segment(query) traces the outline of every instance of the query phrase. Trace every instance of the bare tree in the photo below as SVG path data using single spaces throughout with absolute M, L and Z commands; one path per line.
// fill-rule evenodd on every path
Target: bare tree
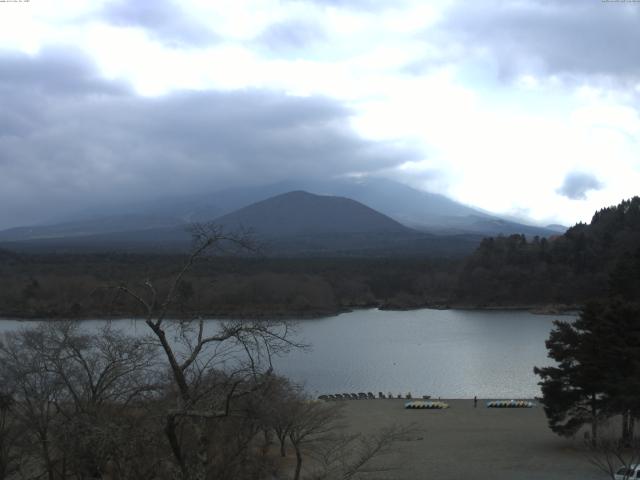
M 8 394 L 0 392 L 0 480 L 4 480 L 10 478 L 19 471 L 22 457 L 23 457 L 21 449 L 17 446 L 23 434 L 23 432 L 12 417 L 12 411 L 15 405 L 14 399 Z
M 303 459 L 303 448 L 311 443 L 326 440 L 326 436 L 334 432 L 337 427 L 336 422 L 340 419 L 341 404 L 329 404 L 319 401 L 301 399 L 292 407 L 290 424 L 288 428 L 288 435 L 296 455 L 296 466 L 294 476 L 294 480 L 299 480 L 301 472 Z
M 98 476 L 106 463 L 131 441 L 120 433 L 132 408 L 159 391 L 153 366 L 155 346 L 141 340 L 129 337 L 107 325 L 99 334 L 90 335 L 81 332 L 77 324 L 66 322 L 42 323 L 37 327 L 7 334 L 0 346 L 0 377 L 12 396 L 11 421 L 21 428 L 26 438 L 21 452 L 39 460 L 30 462 L 31 466 L 41 466 L 49 479 L 65 478 L 69 475 Z M 30 444 L 39 446 L 35 449 L 25 448 Z M 32 471 L 33 478 L 38 478 L 39 473 Z
M 11 412 L 13 418 L 28 435 L 27 443 L 32 446 L 28 453 L 40 459 L 35 468 L 42 468 L 42 473 L 33 476 L 45 476 L 50 480 L 55 480 L 57 465 L 61 458 L 61 453 L 55 448 L 54 436 L 57 426 L 58 415 L 57 406 L 64 395 L 62 382 L 48 367 L 39 347 L 42 345 L 43 332 L 39 330 L 25 330 L 8 333 L 0 344 L 0 382 L 15 401 Z
M 350 480 L 356 478 L 365 478 L 369 475 L 384 473 L 399 469 L 396 465 L 387 461 L 382 463 L 380 458 L 392 453 L 398 442 L 405 441 L 411 437 L 416 430 L 413 426 L 394 426 L 383 429 L 375 435 L 365 436 L 361 434 L 336 436 L 327 442 L 321 443 L 310 453 L 320 466 L 316 474 L 312 476 L 312 480 L 338 479 L 343 480 Z
M 328 403 L 310 400 L 298 393 L 295 404 L 289 403 L 290 416 L 288 423 L 289 438 L 296 455 L 296 464 L 293 479 L 298 480 L 302 478 L 302 467 L 305 454 L 312 460 L 309 472 L 305 477 L 315 480 L 333 479 L 349 480 L 366 476 L 368 474 L 387 472 L 396 468 L 390 462 L 382 463 L 375 460 L 392 452 L 392 447 L 399 441 L 407 439 L 414 430 L 413 426 L 394 426 L 368 436 L 360 434 L 347 434 L 341 433 L 345 426 L 341 423 L 343 403 Z
M 144 428 L 140 415 L 131 415 L 134 409 L 147 408 L 146 401 L 158 396 L 161 389 L 161 380 L 156 366 L 157 348 L 149 339 L 127 336 L 108 322 L 97 334 L 82 333 L 77 323 L 67 322 L 55 322 L 40 327 L 45 333 L 46 344 L 41 347 L 47 367 L 55 374 L 63 384 L 64 392 L 63 403 L 57 403 L 58 413 L 62 418 L 57 437 L 57 443 L 63 452 L 64 465 L 76 472 L 98 475 L 109 461 L 124 471 L 130 461 L 138 461 L 122 453 L 130 450 L 137 436 L 124 437 L 133 422 L 141 432 Z
M 634 478 L 635 473 L 630 467 L 634 465 L 640 464 L 640 439 L 636 438 L 629 438 L 621 439 L 619 433 L 609 425 L 605 424 L 600 427 L 600 434 L 596 442 L 585 438 L 586 456 L 587 460 L 610 478 L 614 480 L 616 474 L 625 479 L 630 478 Z
M 210 444 L 211 421 L 228 417 L 232 412 L 232 400 L 262 388 L 260 373 L 271 368 L 271 358 L 299 345 L 291 340 L 291 325 L 286 322 L 254 321 L 221 321 L 216 330 L 209 333 L 202 318 L 177 322 L 166 320 L 179 297 L 185 276 L 198 260 L 211 253 L 224 254 L 256 251 L 256 244 L 247 232 L 229 233 L 214 224 L 196 224 L 191 229 L 194 242 L 191 253 L 164 293 L 159 291 L 150 279 L 145 280 L 143 290 L 139 291 L 127 285 L 118 285 L 118 290 L 132 297 L 143 309 L 146 323 L 158 342 L 164 354 L 175 390 L 175 407 L 167 412 L 165 423 L 165 433 L 182 476 L 186 479 L 207 479 L 214 453 Z M 189 426 L 196 439 L 195 445 L 184 441 L 185 436 L 180 434 L 185 425 Z M 225 375 L 210 375 L 215 370 L 226 371 Z
M 36 346 L 49 370 L 57 375 L 63 383 L 73 408 L 73 413 L 92 413 L 104 405 L 127 407 L 133 400 L 140 400 L 157 392 L 159 379 L 156 372 L 157 346 L 147 338 L 137 338 L 124 334 L 108 322 L 97 334 L 82 333 L 77 323 L 67 321 L 44 324 L 39 327 L 41 345 Z
M 295 414 L 301 401 L 303 401 L 302 392 L 299 386 L 293 384 L 286 378 L 274 376 L 273 379 L 265 393 L 265 398 L 269 401 L 264 406 L 262 415 L 265 420 L 264 426 L 265 430 L 272 431 L 278 440 L 280 456 L 283 458 L 287 456 L 286 449 L 286 444 L 294 422 L 296 418 Z

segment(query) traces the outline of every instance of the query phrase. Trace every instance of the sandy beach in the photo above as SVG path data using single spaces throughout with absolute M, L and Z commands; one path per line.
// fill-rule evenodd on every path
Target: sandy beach
M 486 409 L 484 400 L 478 400 L 478 407 L 474 409 L 472 400 L 445 400 L 451 407 L 445 410 L 404 410 L 404 400 L 381 400 L 344 401 L 345 421 L 350 431 L 367 434 L 390 425 L 415 425 L 415 430 L 406 441 L 399 442 L 393 452 L 384 458 L 385 464 L 399 465 L 398 471 L 382 473 L 378 478 L 403 480 L 428 479 L 458 480 L 467 478 L 505 480 L 538 480 L 606 479 L 606 475 L 589 463 L 582 448 L 580 438 L 574 441 L 560 438 L 549 430 L 542 406 L 526 409 Z

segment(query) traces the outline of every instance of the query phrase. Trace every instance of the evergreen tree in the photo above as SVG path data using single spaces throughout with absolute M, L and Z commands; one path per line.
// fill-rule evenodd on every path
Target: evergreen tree
M 618 296 L 627 301 L 634 301 L 640 298 L 640 247 L 633 254 L 627 253 L 623 254 L 618 260 L 609 277 L 609 296 Z
M 594 443 L 597 438 L 597 425 L 604 412 L 604 393 L 607 371 L 601 368 L 599 342 L 599 324 L 594 320 L 597 316 L 598 304 L 589 304 L 582 311 L 579 319 L 574 322 L 554 321 L 555 327 L 546 343 L 549 357 L 557 362 L 557 366 L 534 368 L 534 372 L 541 377 L 542 402 L 551 430 L 562 436 L 572 436 L 586 424 L 591 424 L 591 439 Z
M 546 344 L 549 351 L 548 355 L 557 362 L 557 366 L 537 368 L 533 371 L 541 376 L 542 400 L 551 429 L 560 435 L 571 436 L 586 424 L 591 424 L 591 440 L 596 443 L 598 422 L 608 417 L 618 414 L 622 416 L 622 439 L 627 442 L 633 435 L 634 419 L 640 416 L 640 309 L 637 304 L 615 299 L 610 299 L 604 302 L 591 302 L 582 311 L 579 318 L 574 323 L 555 321 L 556 326 Z
M 607 368 L 607 374 L 604 385 L 606 409 L 610 415 L 620 414 L 622 418 L 622 440 L 627 444 L 633 436 L 633 427 L 636 418 L 640 418 L 640 309 L 637 304 L 623 301 L 617 298 L 600 305 L 597 321 L 600 325 L 600 352 L 603 363 L 602 368 Z

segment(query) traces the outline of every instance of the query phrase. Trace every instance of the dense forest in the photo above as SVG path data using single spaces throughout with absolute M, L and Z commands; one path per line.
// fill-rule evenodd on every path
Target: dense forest
M 181 288 L 179 302 L 170 315 L 180 317 L 195 314 L 203 315 L 264 317 L 273 316 L 315 316 L 331 314 L 349 309 L 369 306 L 416 307 L 430 302 L 441 304 L 451 297 L 457 266 L 453 261 L 423 258 L 340 259 L 312 258 L 282 259 L 237 257 L 233 258 L 205 257 L 188 274 Z M 3 252 L 0 264 L 0 312 L 6 317 L 44 317 L 55 318 L 120 317 L 139 313 L 136 303 L 119 293 L 116 287 L 122 284 L 142 288 L 145 280 L 150 279 L 161 290 L 166 289 L 184 261 L 183 256 L 120 254 L 83 255 L 32 255 Z
M 612 288 L 628 297 L 640 294 L 640 198 L 634 198 L 596 212 L 590 224 L 577 224 L 563 235 L 547 238 L 526 238 L 523 234 L 484 239 L 474 253 L 466 258 L 411 257 L 275 258 L 256 255 L 231 257 L 211 256 L 203 258 L 190 271 L 181 287 L 179 301 L 170 314 L 177 317 L 191 315 L 239 317 L 320 316 L 360 307 L 403 308 L 460 306 L 467 307 L 539 307 L 551 305 L 572 306 L 607 294 Z M 64 317 L 73 318 L 130 316 L 139 314 L 139 306 L 114 288 L 122 284 L 142 288 L 145 280 L 149 279 L 162 291 L 185 261 L 181 255 L 126 254 L 122 253 L 85 254 L 31 254 L 2 250 L 0 254 L 0 314 L 6 317 Z
M 533 304 L 580 304 L 586 300 L 605 296 L 612 288 L 631 298 L 640 292 L 640 197 L 635 197 L 616 206 L 603 209 L 595 213 L 590 224 L 580 223 L 569 229 L 564 235 L 545 239 L 536 237 L 529 241 L 521 235 L 485 239 L 474 253 L 465 263 L 459 275 L 455 298 L 460 301 L 488 305 Z

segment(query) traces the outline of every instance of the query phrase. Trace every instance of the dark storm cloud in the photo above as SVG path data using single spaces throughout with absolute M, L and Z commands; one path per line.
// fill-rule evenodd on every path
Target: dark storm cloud
M 157 40 L 166 45 L 179 47 L 198 46 L 204 46 L 218 41 L 217 35 L 198 20 L 188 15 L 182 8 L 180 3 L 169 0 L 138 1 L 124 0 L 118 0 L 108 4 L 100 14 L 101 18 L 112 24 L 120 26 L 137 27 L 144 29 Z
M 452 8 L 445 12 L 444 19 L 436 29 L 428 32 L 426 38 L 440 43 L 450 49 L 452 45 L 457 46 L 459 55 L 475 54 L 482 60 L 496 62 L 501 74 L 508 76 L 521 73 L 601 75 L 638 78 L 640 71 L 640 11 L 637 4 L 578 0 L 523 0 L 519 1 L 479 2 L 459 2 Z
M 566 176 L 562 185 L 556 192 L 572 200 L 583 200 L 587 198 L 586 195 L 590 190 L 599 190 L 604 186 L 594 175 L 582 172 L 570 172 Z
M 256 39 L 256 44 L 260 47 L 265 48 L 270 52 L 276 54 L 290 54 L 304 51 L 327 39 L 323 29 L 316 23 L 305 20 L 289 20 L 269 25 Z
M 309 177 L 321 178 L 353 172 L 371 172 L 416 159 L 413 152 L 362 140 L 348 127 L 350 112 L 334 100 L 320 97 L 292 97 L 273 91 L 201 92 L 182 92 L 156 98 L 140 98 L 119 85 L 99 80 L 88 63 L 82 64 L 79 56 L 59 53 L 34 57 L 0 54 L 0 104 L 8 107 L 0 110 L 0 202 L 5 208 L 0 209 L 0 227 L 54 219 L 68 211 L 113 200 L 135 200 L 153 196 L 210 191 L 228 186 Z M 53 85 L 46 85 L 42 78 L 56 79 Z

